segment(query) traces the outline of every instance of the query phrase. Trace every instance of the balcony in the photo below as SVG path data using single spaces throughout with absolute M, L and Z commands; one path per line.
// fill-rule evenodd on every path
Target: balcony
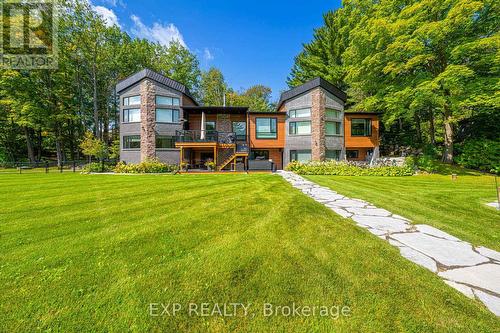
M 192 130 L 177 130 L 176 133 L 176 143 L 179 144 L 205 143 L 220 144 L 230 144 L 246 145 L 247 139 L 245 135 L 237 135 L 233 132 L 229 132 Z

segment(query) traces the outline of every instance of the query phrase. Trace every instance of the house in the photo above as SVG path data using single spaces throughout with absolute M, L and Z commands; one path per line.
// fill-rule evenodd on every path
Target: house
M 120 158 L 127 163 L 135 163 L 156 157 L 163 162 L 176 164 L 183 163 L 191 170 L 206 169 L 206 162 L 214 162 L 217 170 L 261 170 L 282 169 L 291 161 L 355 159 L 362 160 L 378 152 L 378 119 L 376 114 L 344 114 L 346 94 L 324 79 L 317 78 L 281 94 L 276 112 L 259 112 L 246 107 L 224 106 L 200 106 L 184 85 L 149 69 L 145 69 L 121 81 L 115 86 L 120 98 Z

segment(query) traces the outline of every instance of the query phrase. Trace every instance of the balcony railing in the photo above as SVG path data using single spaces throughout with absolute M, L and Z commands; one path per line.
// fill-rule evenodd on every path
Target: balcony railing
M 227 132 L 211 131 L 207 130 L 203 131 L 199 130 L 177 130 L 176 133 L 176 142 L 193 143 L 199 142 L 201 143 L 205 142 L 210 143 L 210 142 L 223 144 L 227 144 L 246 143 L 247 139 L 245 135 L 237 135 L 233 132 Z

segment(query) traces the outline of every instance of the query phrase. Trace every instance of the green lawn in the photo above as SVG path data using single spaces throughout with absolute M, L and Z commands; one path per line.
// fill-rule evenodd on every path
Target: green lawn
M 456 181 L 452 181 L 451 175 L 421 175 L 409 177 L 356 177 L 334 176 L 306 176 L 311 180 L 328 187 L 346 196 L 367 200 L 375 205 L 410 219 L 416 224 L 429 224 L 475 245 L 482 245 L 500 251 L 500 213 L 493 208 L 485 206 L 484 203 L 496 201 L 495 179 L 491 176 L 475 174 L 477 175 L 459 175 Z
M 402 258 L 396 249 L 305 196 L 275 175 L 224 175 L 120 176 L 65 174 L 0 175 L 0 331 L 137 331 L 167 331 L 349 332 L 353 331 L 376 332 L 489 332 L 498 331 L 500 320 L 477 301 L 470 300 L 449 287 L 434 274 Z M 264 316 L 262 310 L 264 302 L 275 305 L 349 306 L 351 315 L 337 318 L 316 316 Z M 240 310 L 237 317 L 189 316 L 186 308 L 189 303 L 204 303 L 251 303 L 248 317 Z M 175 316 L 149 316 L 150 303 L 175 303 L 183 305 L 182 311 Z

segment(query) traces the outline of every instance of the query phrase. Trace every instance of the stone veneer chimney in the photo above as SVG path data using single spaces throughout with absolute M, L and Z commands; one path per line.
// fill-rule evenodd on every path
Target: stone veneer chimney
M 324 91 L 319 87 L 311 92 L 312 103 L 311 114 L 311 159 L 314 161 L 324 161 L 326 153 L 325 123 L 325 109 L 326 97 Z
M 155 150 L 155 86 L 151 80 L 145 79 L 140 84 L 141 106 L 140 111 L 141 109 L 141 161 L 142 161 L 156 157 Z

